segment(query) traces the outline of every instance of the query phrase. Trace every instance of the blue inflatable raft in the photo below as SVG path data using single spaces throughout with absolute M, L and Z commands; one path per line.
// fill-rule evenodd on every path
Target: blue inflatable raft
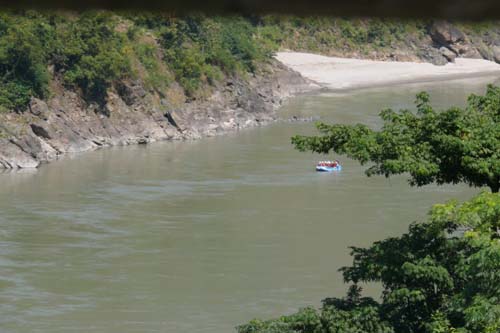
M 334 163 L 329 161 L 327 162 L 321 162 L 316 165 L 316 171 L 321 172 L 329 172 L 338 171 L 342 170 L 342 166 L 338 162 Z

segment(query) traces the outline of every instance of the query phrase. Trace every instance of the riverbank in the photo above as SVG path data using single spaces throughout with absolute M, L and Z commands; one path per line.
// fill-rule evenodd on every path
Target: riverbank
M 132 82 L 125 86 L 126 93 L 119 94 L 115 91 L 109 91 L 106 105 L 107 115 L 95 110 L 95 106 L 87 103 L 76 93 L 55 82 L 52 87 L 55 95 L 46 101 L 32 97 L 27 113 L 0 113 L 0 169 L 36 168 L 42 163 L 50 162 L 68 153 L 78 153 L 106 147 L 135 144 L 145 144 L 157 141 L 194 139 L 222 134 L 269 123 L 276 119 L 276 110 L 288 98 L 296 94 L 308 91 L 317 87 L 294 71 L 273 60 L 253 76 L 247 79 L 233 78 L 219 85 L 207 99 L 186 102 L 178 107 L 172 106 L 167 99 L 159 97 L 146 91 L 140 83 Z
M 315 82 L 321 86 L 329 89 L 338 90 L 391 85 L 398 84 L 463 78 L 477 76 L 500 74 L 500 64 L 491 61 L 480 59 L 456 58 L 455 62 L 440 66 L 427 63 L 364 60 L 322 56 L 317 54 L 294 52 L 278 52 L 275 59 L 299 73 L 304 77 Z
M 95 110 L 95 106 L 87 103 L 77 94 L 56 81 L 52 83 L 53 96 L 45 101 L 32 97 L 27 113 L 0 113 L 0 169 L 36 168 L 42 163 L 50 162 L 68 153 L 78 153 L 106 147 L 135 144 L 145 144 L 157 141 L 194 139 L 232 132 L 245 128 L 264 125 L 277 120 L 276 111 L 288 97 L 323 87 L 335 90 L 350 89 L 406 83 L 453 79 L 475 76 L 500 74 L 500 65 L 486 60 L 457 58 L 454 63 L 438 66 L 427 63 L 378 61 L 328 57 L 309 53 L 289 52 L 279 52 L 274 59 L 250 78 L 234 78 L 217 85 L 209 98 L 185 102 L 176 108 L 167 100 L 149 92 L 138 82 L 129 82 L 121 88 L 121 92 L 109 90 L 106 107 L 107 114 Z

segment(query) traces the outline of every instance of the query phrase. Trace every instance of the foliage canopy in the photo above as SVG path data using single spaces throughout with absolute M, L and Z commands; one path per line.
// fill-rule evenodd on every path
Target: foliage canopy
M 49 54 L 47 47 L 50 47 L 54 34 L 53 30 L 49 25 L 31 19 L 32 15 L 20 16 L 12 16 L 4 13 L 0 15 L 0 107 L 7 110 L 20 111 L 29 101 L 32 96 L 45 97 L 47 93 L 47 88 L 49 76 L 46 65 Z

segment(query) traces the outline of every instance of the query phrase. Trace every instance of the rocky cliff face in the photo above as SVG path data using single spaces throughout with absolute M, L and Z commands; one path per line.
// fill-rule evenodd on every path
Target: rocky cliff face
M 51 161 L 65 154 L 82 152 L 115 145 L 142 144 L 162 140 L 183 140 L 217 135 L 227 132 L 268 123 L 276 118 L 275 110 L 288 97 L 296 93 L 311 89 L 311 85 L 298 74 L 273 61 L 255 76 L 247 79 L 231 79 L 219 84 L 208 98 L 201 101 L 193 101 L 174 107 L 168 99 L 159 97 L 148 92 L 138 82 L 129 82 L 109 91 L 106 106 L 102 108 L 87 104 L 77 93 L 65 89 L 55 81 L 52 88 L 56 93 L 46 101 L 32 98 L 27 112 L 0 114 L 0 168 L 34 168 L 45 162 Z
M 458 57 L 484 59 L 500 63 L 500 31 L 497 27 L 487 33 L 481 33 L 463 30 L 457 26 L 445 21 L 436 21 L 429 27 L 429 36 L 432 42 L 431 47 L 439 52 L 429 52 L 429 60 L 434 63 L 439 65 L 454 61 Z
M 456 57 L 479 58 L 485 58 L 489 60 L 493 60 L 485 54 L 481 55 L 481 50 L 485 50 L 494 47 L 491 45 L 485 45 L 481 40 L 473 40 L 458 28 L 447 22 L 439 21 L 433 24 L 430 28 L 430 35 L 436 47 L 439 48 L 440 54 L 444 57 L 446 61 L 453 62 Z

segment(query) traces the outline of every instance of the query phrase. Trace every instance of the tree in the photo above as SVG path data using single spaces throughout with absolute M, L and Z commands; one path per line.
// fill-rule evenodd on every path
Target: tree
M 131 75 L 131 70 L 129 60 L 124 49 L 125 37 L 115 31 L 116 19 L 111 12 L 91 12 L 83 12 L 76 20 L 68 20 L 59 28 L 58 37 L 63 45 L 53 54 L 57 71 L 62 74 L 65 84 L 74 88 L 81 88 L 84 98 L 89 101 L 96 102 L 101 106 L 105 105 L 108 91 L 113 83 Z
M 389 176 L 406 172 L 410 174 L 409 184 L 420 186 L 435 182 L 439 184 L 464 182 L 472 186 L 489 186 L 492 192 L 498 192 L 500 187 L 500 87 L 489 85 L 484 96 L 470 95 L 466 108 L 453 107 L 440 112 L 433 109 L 429 102 L 429 95 L 424 92 L 418 94 L 416 98 L 417 113 L 406 110 L 394 111 L 388 108 L 380 113 L 383 123 L 381 130 L 377 131 L 361 124 L 351 126 L 347 125 L 318 123 L 317 127 L 322 135 L 309 137 L 297 135 L 292 138 L 292 143 L 301 151 L 311 151 L 325 154 L 333 151 L 357 160 L 362 164 L 373 162 L 372 166 L 367 169 L 367 175 L 382 175 Z
M 345 282 L 352 284 L 345 298 L 326 298 L 320 311 L 310 308 L 305 309 L 296 314 L 269 321 L 255 320 L 238 328 L 240 333 L 391 333 L 491 333 L 500 331 L 500 195 L 484 192 L 467 202 L 460 205 L 455 201 L 433 206 L 426 223 L 412 224 L 406 234 L 376 242 L 368 248 L 351 247 L 352 266 L 341 268 Z M 361 297 L 360 283 L 374 282 L 382 284 L 380 302 L 368 297 Z
M 52 27 L 33 17 L 33 13 L 28 12 L 24 18 L 4 13 L 0 14 L 0 111 L 4 110 L 21 112 L 25 110 L 32 96 L 42 98 L 47 96 L 48 84 L 50 77 L 46 67 L 46 63 L 51 45 L 50 39 L 53 39 L 54 31 Z

